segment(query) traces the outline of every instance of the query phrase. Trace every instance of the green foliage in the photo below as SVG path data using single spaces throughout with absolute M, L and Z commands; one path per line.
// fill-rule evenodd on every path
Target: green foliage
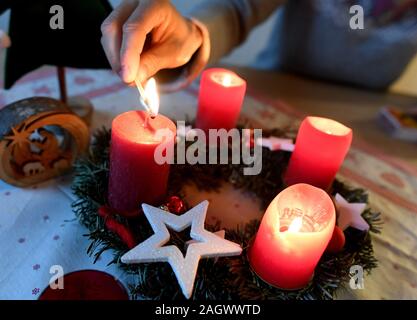
M 333 299 L 337 293 L 349 280 L 349 270 L 352 265 L 361 265 L 368 274 L 378 265 L 373 253 L 371 233 L 379 233 L 381 225 L 380 214 L 368 209 L 362 214 L 371 227 L 369 232 L 361 232 L 350 228 L 345 231 L 346 239 L 345 249 L 337 254 L 324 254 L 317 267 L 312 282 L 305 288 L 295 291 L 286 291 L 275 288 L 260 280 L 251 270 L 247 257 L 247 249 L 259 226 L 259 221 L 253 221 L 242 227 L 226 231 L 226 238 L 241 245 L 244 250 L 241 256 L 200 260 L 192 300 L 246 299 L 294 300 Z M 75 169 L 76 173 L 72 190 L 79 199 L 73 203 L 73 209 L 80 222 L 90 230 L 88 236 L 91 241 L 88 253 L 97 259 L 105 250 L 113 250 L 114 258 L 110 263 L 116 263 L 128 273 L 136 275 L 134 284 L 129 285 L 132 298 L 158 300 L 162 299 L 177 300 L 184 299 L 171 268 L 167 263 L 159 263 L 130 265 L 122 264 L 119 258 L 129 250 L 116 234 L 106 230 L 103 220 L 96 212 L 99 207 L 106 204 L 107 183 L 108 179 L 110 131 L 103 129 L 96 132 L 93 143 L 87 156 L 77 162 Z M 259 176 L 243 176 L 243 165 L 172 165 L 169 184 L 169 195 L 181 195 L 181 187 L 187 183 L 195 183 L 199 189 L 215 190 L 225 181 L 231 183 L 236 187 L 256 195 L 261 201 L 262 210 L 266 207 L 279 191 L 285 187 L 281 178 L 289 159 L 288 153 L 277 151 L 273 152 L 263 148 L 263 169 Z M 129 227 L 134 233 L 138 243 L 144 241 L 152 234 L 152 230 L 143 214 L 137 218 L 128 220 L 122 217 L 117 216 L 118 221 Z M 351 202 L 368 202 L 367 194 L 361 189 L 353 189 L 338 181 L 334 181 L 332 194 L 339 193 Z M 170 241 L 179 246 L 184 241 L 179 234 L 174 234 Z M 274 130 L 265 135 L 285 136 L 284 131 Z M 219 230 L 219 225 L 206 225 L 207 229 L 213 231 Z

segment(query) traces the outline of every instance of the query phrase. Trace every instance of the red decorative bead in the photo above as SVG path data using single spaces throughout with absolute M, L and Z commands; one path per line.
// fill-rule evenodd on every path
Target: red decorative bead
M 335 254 L 336 253 L 341 252 L 345 244 L 345 236 L 343 231 L 340 227 L 336 226 L 335 226 L 332 237 L 326 249 L 326 252 Z
M 185 210 L 185 205 L 183 201 L 180 197 L 176 196 L 171 196 L 168 200 L 167 205 L 169 212 L 176 214 L 180 214 L 184 212 Z

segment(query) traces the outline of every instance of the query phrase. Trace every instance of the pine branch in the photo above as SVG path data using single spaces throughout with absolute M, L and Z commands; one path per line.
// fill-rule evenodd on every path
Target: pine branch
M 307 287 L 296 291 L 286 291 L 277 289 L 263 282 L 251 271 L 246 251 L 259 226 L 259 221 L 256 220 L 232 230 L 226 230 L 226 238 L 241 245 L 244 250 L 241 256 L 212 259 L 204 259 L 200 261 L 192 299 L 198 300 L 247 299 L 264 300 L 310 300 L 314 299 L 329 300 L 334 298 L 339 290 L 349 281 L 349 270 L 352 265 L 361 265 L 368 274 L 378 265 L 374 255 L 371 234 L 381 232 L 381 214 L 368 208 L 363 214 L 364 219 L 371 225 L 368 233 L 349 228 L 345 231 L 346 239 L 345 249 L 337 254 L 324 253 L 316 269 L 313 280 Z M 77 162 L 75 167 L 76 175 L 71 189 L 78 198 L 72 205 L 77 218 L 89 231 L 88 237 L 91 242 L 87 252 L 97 260 L 104 251 L 111 250 L 115 256 L 110 263 L 116 264 L 126 272 L 135 275 L 136 282 L 129 286 L 133 298 L 157 300 L 165 299 L 176 300 L 184 299 L 171 268 L 167 263 L 128 265 L 120 263 L 120 257 L 129 250 L 116 233 L 106 230 L 103 219 L 96 213 L 99 207 L 107 204 L 106 196 L 109 166 L 109 148 L 111 133 L 104 128 L 96 132 L 88 155 Z M 273 152 L 263 148 L 263 170 L 259 176 L 243 176 L 243 165 L 172 165 L 169 183 L 169 195 L 181 195 L 183 185 L 194 182 L 200 190 L 217 190 L 223 182 L 228 182 L 240 189 L 253 194 L 261 200 L 261 209 L 265 209 L 279 191 L 284 188 L 281 176 L 287 165 L 290 156 L 285 152 Z M 148 238 L 153 232 L 145 217 L 141 216 L 130 221 L 117 215 L 116 220 L 134 231 L 138 243 Z M 339 181 L 334 181 L 332 194 L 340 193 L 349 202 L 368 202 L 368 196 L 363 189 L 354 189 Z M 174 245 L 179 245 L 186 240 L 176 233 L 171 240 Z M 263 134 L 286 137 L 283 131 L 277 129 Z M 205 227 L 212 231 L 220 230 L 218 225 L 209 225 Z

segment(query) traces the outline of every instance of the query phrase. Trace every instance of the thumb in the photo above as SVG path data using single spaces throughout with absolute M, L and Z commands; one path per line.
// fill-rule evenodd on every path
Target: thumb
M 0 48 L 7 48 L 11 46 L 11 41 L 8 35 L 2 30 L 0 30 Z
M 175 51 L 171 49 L 169 45 L 165 44 L 161 44 L 153 47 L 141 55 L 140 60 L 137 78 L 141 83 L 144 83 L 162 69 L 169 68 L 173 68 L 178 66 L 176 62 L 175 54 L 173 54 Z

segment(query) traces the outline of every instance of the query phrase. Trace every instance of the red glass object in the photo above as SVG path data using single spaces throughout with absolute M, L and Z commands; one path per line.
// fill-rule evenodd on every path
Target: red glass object
M 291 157 L 284 179 L 287 185 L 291 185 L 299 183 L 306 183 L 323 189 L 328 190 L 332 184 L 339 169 L 343 162 L 352 142 L 352 130 L 340 123 L 330 119 L 315 117 L 307 117 L 302 123 L 299 129 L 296 142 L 295 149 Z
M 326 192 L 321 189 L 305 184 L 297 184 L 284 190 L 276 196 L 267 209 L 261 223 L 253 244 L 249 249 L 249 261 L 252 268 L 257 275 L 266 282 L 281 289 L 293 290 L 305 287 L 313 277 L 315 267 L 325 250 L 332 236 L 336 218 L 335 208 L 332 200 Z
M 183 201 L 180 197 L 176 196 L 172 196 L 168 199 L 167 206 L 169 212 L 176 214 L 180 214 L 184 212 L 185 210 L 185 205 Z
M 246 82 L 235 73 L 226 69 L 216 68 L 205 70 L 202 75 L 199 94 L 198 110 L 196 120 L 196 127 L 203 130 L 207 133 L 209 129 L 219 129 L 223 128 L 229 130 L 236 127 L 246 90 Z
M 120 115 L 113 120 L 111 136 L 109 184 L 108 198 L 110 206 L 119 213 L 126 216 L 130 216 L 139 214 L 139 208 L 141 203 L 146 203 L 152 205 L 156 205 L 165 199 L 168 179 L 170 165 L 168 163 L 158 164 L 153 156 L 158 145 L 162 148 L 174 148 L 176 131 L 176 126 L 171 120 L 164 116 L 158 115 L 154 118 L 150 118 L 146 112 L 142 111 L 130 111 Z M 157 137 L 156 132 L 160 129 L 168 129 L 172 134 L 171 138 L 161 137 Z
M 68 274 L 63 277 L 63 281 L 64 289 L 52 289 L 49 285 L 39 297 L 39 300 L 129 300 L 129 296 L 123 285 L 112 276 L 104 272 L 93 270 L 84 270 L 80 271 L 74 272 Z

